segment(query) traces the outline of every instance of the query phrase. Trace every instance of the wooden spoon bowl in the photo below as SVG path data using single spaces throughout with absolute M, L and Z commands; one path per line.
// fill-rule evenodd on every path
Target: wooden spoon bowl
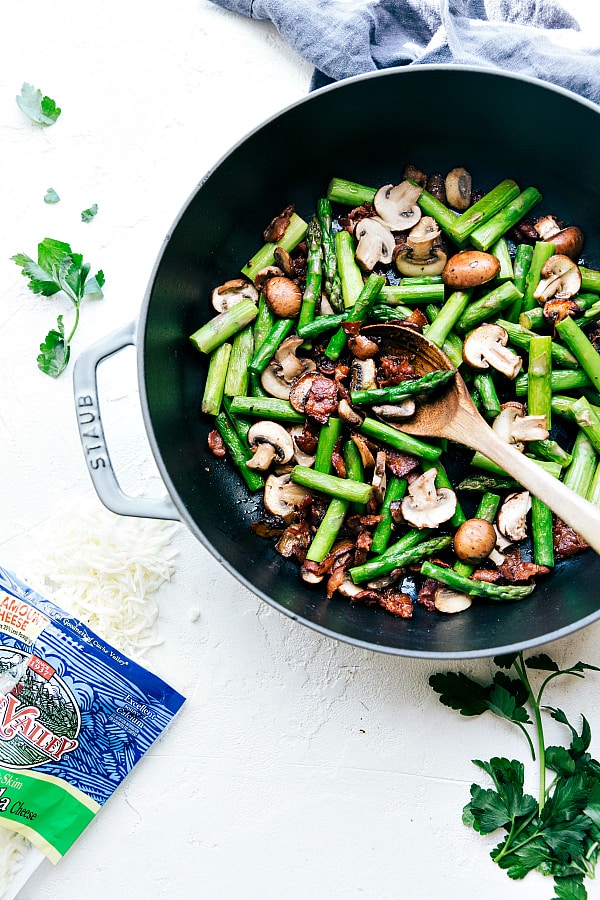
M 518 450 L 500 439 L 479 413 L 473 402 L 463 379 L 457 371 L 453 382 L 439 391 L 419 399 L 414 416 L 396 425 L 400 430 L 416 436 L 445 438 L 480 452 L 498 465 L 533 495 L 541 499 L 561 519 L 575 530 L 596 552 L 600 554 L 600 509 L 576 494 Z M 377 339 L 384 354 L 410 357 L 418 377 L 434 370 L 455 368 L 446 355 L 422 334 L 408 327 L 397 324 L 369 325 L 362 330 L 368 336 Z

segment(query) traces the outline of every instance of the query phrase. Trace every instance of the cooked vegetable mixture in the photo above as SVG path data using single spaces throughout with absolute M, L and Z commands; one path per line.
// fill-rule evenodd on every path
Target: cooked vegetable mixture
M 278 553 L 298 562 L 300 578 L 334 596 L 381 607 L 396 616 L 411 617 L 416 603 L 441 614 L 466 610 L 474 599 L 512 601 L 526 598 L 559 561 L 588 548 L 584 541 L 544 505 L 483 455 L 438 439 L 422 440 L 403 432 L 402 426 L 433 393 L 447 390 L 459 369 L 478 408 L 498 435 L 594 504 L 600 504 L 600 273 L 583 265 L 584 235 L 576 223 L 561 221 L 551 210 L 538 213 L 542 193 L 507 178 L 486 193 L 479 192 L 466 168 L 427 174 L 407 164 L 399 181 L 374 188 L 334 177 L 307 222 L 289 205 L 264 229 L 264 244 L 235 278 L 213 289 L 214 316 L 189 338 L 209 362 L 201 412 L 215 420 L 207 442 L 215 457 L 229 457 L 251 492 L 264 492 L 264 516 L 250 525 L 257 534 L 273 540 Z M 415 358 L 386 351 L 372 325 L 391 322 L 419 331 L 444 351 L 453 366 L 419 376 Z

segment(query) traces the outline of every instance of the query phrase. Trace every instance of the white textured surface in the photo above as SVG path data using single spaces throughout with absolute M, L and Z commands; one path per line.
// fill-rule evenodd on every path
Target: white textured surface
M 162 645 L 151 651 L 147 663 L 189 698 L 175 724 L 121 787 L 56 870 L 45 862 L 19 894 L 20 900 L 99 900 L 104 897 L 239 900 L 378 900 L 485 897 L 489 900 L 549 900 L 552 883 L 535 875 L 514 884 L 486 858 L 495 841 L 478 837 L 461 825 L 460 813 L 477 772 L 469 760 L 499 754 L 526 759 L 526 745 L 510 727 L 488 717 L 469 721 L 442 707 L 427 685 L 428 674 L 444 667 L 424 661 L 391 658 L 331 642 L 266 607 L 238 585 L 180 525 L 176 578 L 160 592 Z M 0 455 L 1 471 L 0 563 L 26 573 L 28 556 L 57 505 L 93 495 L 75 426 L 70 374 L 56 382 L 38 373 L 35 362 L 39 342 L 55 320 L 55 303 L 32 295 L 9 256 L 21 250 L 32 255 L 44 235 L 66 240 L 107 277 L 105 301 L 85 308 L 73 353 L 136 316 L 155 257 L 175 215 L 200 177 L 244 133 L 307 91 L 311 72 L 268 26 L 232 16 L 200 0 L 82 3 L 71 0 L 7 0 L 2 9 L 0 36 L 1 253 Z M 124 484 L 134 491 L 161 494 L 137 409 L 133 354 L 125 352 L 102 368 L 108 441 Z M 58 125 L 44 130 L 28 123 L 13 101 L 24 80 L 38 86 L 64 109 Z M 561 684 L 549 699 L 576 717 L 583 710 L 599 735 L 598 678 Z M 560 660 L 599 663 L 599 624 L 547 648 Z M 100 208 L 95 222 L 81 224 L 79 212 L 96 201 Z M 452 666 L 483 676 L 490 666 L 486 660 Z M 42 196 L 50 185 L 62 196 L 58 206 L 45 206 Z

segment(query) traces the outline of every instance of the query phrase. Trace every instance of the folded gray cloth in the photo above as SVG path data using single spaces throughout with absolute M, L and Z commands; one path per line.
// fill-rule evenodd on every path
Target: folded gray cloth
M 315 66 L 314 87 L 358 74 L 399 65 L 434 63 L 451 63 L 488 66 L 536 77 L 573 91 L 600 104 L 600 40 L 582 32 L 576 19 L 567 10 L 568 0 L 562 6 L 554 0 L 211 0 L 217 5 L 252 18 L 272 21 L 282 36 L 296 52 Z

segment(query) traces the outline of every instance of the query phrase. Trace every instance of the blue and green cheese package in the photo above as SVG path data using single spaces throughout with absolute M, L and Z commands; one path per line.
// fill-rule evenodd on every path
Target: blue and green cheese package
M 84 624 L 38 593 L 0 566 L 0 826 L 22 834 L 56 864 L 151 745 L 158 738 L 184 702 L 184 697 L 156 676 L 109 645 Z

